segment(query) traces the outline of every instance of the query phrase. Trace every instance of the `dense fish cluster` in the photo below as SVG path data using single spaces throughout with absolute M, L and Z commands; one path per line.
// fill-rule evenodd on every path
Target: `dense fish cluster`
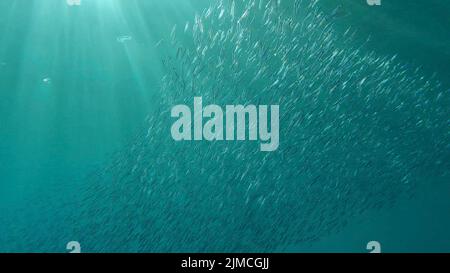
M 351 28 L 342 35 L 333 30 L 334 16 L 320 11 L 316 1 L 252 0 L 248 1 L 216 0 L 212 5 L 183 26 L 174 27 L 170 40 L 164 42 L 175 50 L 163 61 L 168 72 L 162 82 L 160 107 L 148 117 L 148 126 L 126 152 L 122 153 L 108 166 L 92 176 L 80 206 L 81 212 L 76 233 L 80 241 L 93 242 L 87 247 L 91 251 L 267 251 L 283 250 L 287 246 L 312 242 L 343 227 L 349 219 L 366 211 L 392 205 L 396 200 L 425 183 L 433 184 L 449 179 L 449 92 L 434 78 L 401 62 L 394 56 L 381 56 L 367 49 L 366 43 L 355 45 Z M 254 142 L 174 142 L 170 135 L 170 108 L 177 104 L 192 104 L 193 96 L 202 96 L 205 104 L 280 104 L 280 148 L 272 153 L 259 152 Z

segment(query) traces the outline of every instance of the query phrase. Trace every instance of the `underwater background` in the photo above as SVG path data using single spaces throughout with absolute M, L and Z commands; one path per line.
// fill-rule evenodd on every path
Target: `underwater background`
M 449 152 L 450 98 L 450 2 L 434 0 L 421 1 L 382 0 L 381 6 L 370 6 L 363 0 L 320 1 L 268 0 L 81 0 L 79 7 L 62 0 L 7 0 L 0 3 L 0 252 L 65 252 L 68 241 L 79 241 L 83 252 L 368 252 L 365 245 L 370 241 L 379 241 L 383 252 L 450 252 L 450 156 Z M 170 135 L 170 108 L 181 103 L 192 104 L 193 96 L 202 96 L 206 104 L 280 104 L 280 148 L 273 153 L 263 153 L 253 142 L 174 142 Z

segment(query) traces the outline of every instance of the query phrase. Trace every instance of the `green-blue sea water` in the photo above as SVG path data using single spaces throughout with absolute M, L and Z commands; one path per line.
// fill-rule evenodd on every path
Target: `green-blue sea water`
M 398 153 L 412 155 L 417 148 L 421 161 L 411 155 L 396 167 L 405 166 L 408 185 L 404 195 L 397 183 L 402 179 L 389 165 L 394 186 L 390 187 L 384 179 L 381 183 L 385 196 L 362 185 L 364 196 L 350 196 L 346 210 L 355 212 L 358 198 L 369 198 L 371 206 L 359 213 L 343 215 L 338 228 L 325 228 L 312 239 L 308 236 L 282 236 L 284 228 L 292 234 L 295 227 L 317 222 L 319 217 L 312 213 L 309 219 L 293 217 L 289 210 L 298 208 L 291 199 L 267 219 L 257 216 L 271 210 L 270 204 L 262 211 L 252 206 L 235 220 L 233 215 L 241 213 L 238 203 L 213 217 L 208 214 L 219 201 L 208 203 L 204 197 L 216 193 L 213 186 L 195 186 L 191 192 L 176 183 L 196 183 L 184 167 L 189 168 L 189 162 L 200 162 L 199 156 L 210 148 L 203 146 L 191 151 L 188 144 L 182 146 L 187 152 L 177 162 L 180 169 L 167 168 L 157 169 L 159 181 L 166 183 L 156 187 L 165 194 L 153 193 L 148 199 L 138 191 L 124 190 L 121 185 L 137 185 L 142 180 L 124 174 L 132 173 L 135 165 L 128 162 L 139 156 L 131 147 L 136 140 L 142 140 L 149 126 L 147 120 L 171 109 L 160 109 L 166 104 L 164 82 L 173 70 L 162 61 L 175 54 L 177 47 L 194 49 L 191 36 L 182 34 L 187 21 L 193 23 L 196 15 L 204 12 L 215 0 L 82 0 L 80 6 L 70 6 L 63 0 L 5 0 L 0 2 L 0 252 L 66 252 L 67 241 L 79 241 L 85 252 L 224 251 L 366 252 L 367 241 L 379 241 L 386 252 L 450 252 L 450 239 L 449 100 L 450 76 L 450 2 L 437 0 L 415 1 L 382 0 L 382 6 L 369 6 L 364 0 L 318 1 L 317 8 L 326 16 L 335 35 L 342 35 L 350 29 L 354 34 L 336 48 L 363 46 L 358 54 L 389 58 L 396 56 L 395 62 L 401 64 L 406 80 L 424 77 L 440 93 L 440 100 L 425 96 L 416 105 L 423 103 L 429 110 L 416 109 L 432 124 L 437 124 L 435 131 L 417 131 L 421 136 L 399 149 Z M 255 196 L 255 203 L 263 196 L 278 191 L 296 194 L 304 188 L 303 184 L 271 177 Z M 236 179 L 234 174 L 245 173 L 247 165 L 222 165 L 223 172 L 210 170 L 210 174 L 219 187 Z M 164 139 L 162 144 L 142 147 L 143 155 L 155 159 L 168 160 L 171 149 L 170 139 Z M 305 154 L 284 154 L 282 150 L 271 159 L 277 167 L 284 160 L 303 162 Z M 316 142 L 313 168 L 330 161 L 328 153 L 320 157 L 321 148 Z M 375 173 L 383 173 L 385 166 L 381 164 L 369 167 L 380 170 L 358 176 L 377 184 Z M 350 151 L 356 154 L 360 152 L 381 160 L 392 155 L 386 152 Z M 404 131 L 396 131 L 377 137 L 392 140 L 401 139 Z M 347 183 L 346 176 L 335 169 L 333 175 L 341 186 Z M 398 126 L 404 121 L 389 111 L 387 120 Z M 282 0 L 278 8 L 288 10 L 293 1 Z M 413 172 L 408 167 L 424 164 L 424 160 L 431 165 Z M 321 212 L 326 205 L 325 197 L 312 211 Z M 171 123 L 155 123 L 164 126 L 158 129 L 169 132 Z M 219 29 L 205 18 L 205 29 Z M 213 161 L 206 163 L 204 177 L 214 165 Z M 403 100 L 391 94 L 381 101 Z M 241 187 L 227 184 L 230 194 Z M 178 191 L 182 191 L 179 204 L 170 204 L 177 198 Z M 306 11 L 294 17 L 299 20 L 308 15 Z M 318 85 L 327 78 L 311 79 Z M 265 175 L 273 170 L 265 169 L 257 172 Z M 193 226 L 204 223 L 206 231 Z M 218 198 L 227 204 L 227 194 Z M 275 229 L 272 241 L 268 227 Z M 351 127 L 340 134 L 350 135 Z M 242 183 L 256 179 L 250 175 Z M 216 231 L 221 238 L 209 237 Z M 97 172 L 109 166 L 114 170 Z M 187 211 L 180 204 L 195 208 Z M 212 42 L 207 39 L 202 39 L 202 45 Z M 181 148 L 173 145 L 173 154 Z M 266 230 L 257 230 L 259 222 Z M 321 49 L 321 43 L 310 47 Z M 364 68 L 355 64 L 351 69 Z M 284 140 L 281 133 L 280 150 Z M 348 172 L 348 166 L 339 170 Z M 148 169 L 153 167 L 149 158 Z

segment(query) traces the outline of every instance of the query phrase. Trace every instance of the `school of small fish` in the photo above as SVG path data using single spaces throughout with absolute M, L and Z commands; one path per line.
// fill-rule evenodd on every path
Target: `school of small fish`
M 281 250 L 292 245 L 309 244 L 344 227 L 349 220 L 367 211 L 392 206 L 398 200 L 411 195 L 421 184 L 448 181 L 450 177 L 449 130 L 449 91 L 432 75 L 425 75 L 422 70 L 401 62 L 396 56 L 382 56 L 367 49 L 368 42 L 355 45 L 352 27 L 341 35 L 333 29 L 334 17 L 320 11 L 316 1 L 248 0 L 214 0 L 209 7 L 181 27 L 174 27 L 167 43 L 173 50 L 163 62 L 168 74 L 162 79 L 160 107 L 147 118 L 148 125 L 126 151 L 117 155 L 111 164 L 89 177 L 89 186 L 79 206 L 82 212 L 77 224 L 78 240 L 92 243 L 89 247 L 93 251 L 198 252 L 260 252 Z M 202 96 L 205 104 L 280 104 L 280 147 L 275 153 L 259 152 L 254 142 L 174 142 L 170 135 L 170 108 L 177 104 L 192 104 L 193 96 Z

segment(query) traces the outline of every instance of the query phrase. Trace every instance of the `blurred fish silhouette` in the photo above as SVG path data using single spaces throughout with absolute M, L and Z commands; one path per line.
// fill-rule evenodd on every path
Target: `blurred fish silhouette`
M 333 19 L 342 18 L 346 17 L 350 15 L 350 11 L 349 13 L 344 7 L 343 4 L 339 4 L 331 13 L 329 17 L 329 19 Z M 367 0 L 370 1 L 372 0 Z

